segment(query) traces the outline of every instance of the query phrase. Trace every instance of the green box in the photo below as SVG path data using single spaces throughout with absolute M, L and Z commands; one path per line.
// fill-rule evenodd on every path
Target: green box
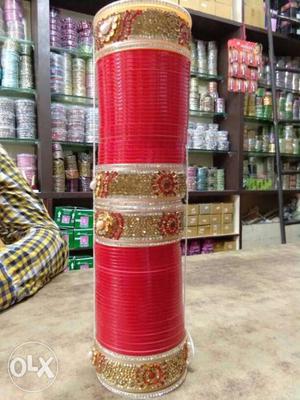
M 66 242 L 68 244 L 69 250 L 75 249 L 74 248 L 74 230 L 72 229 L 63 229 L 65 230 L 61 230 L 61 234 L 63 238 Z
M 55 210 L 55 215 L 54 219 L 57 225 L 61 228 L 74 228 L 75 211 L 74 207 L 56 207 Z
M 69 260 L 68 265 L 69 263 L 69 270 L 87 270 L 93 268 L 93 257 L 89 256 L 73 256 L 75 257 L 70 257 Z
M 94 247 L 93 246 L 93 229 L 75 229 L 74 232 L 74 249 L 79 249 L 86 248 L 86 249 Z
M 93 221 L 94 211 L 90 209 L 84 209 L 76 208 L 75 211 L 75 228 L 78 229 L 89 229 L 93 228 Z

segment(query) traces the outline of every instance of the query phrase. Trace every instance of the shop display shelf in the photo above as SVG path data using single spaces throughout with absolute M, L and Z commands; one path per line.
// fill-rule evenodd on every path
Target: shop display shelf
M 239 233 L 231 232 L 233 233 L 224 234 L 220 234 L 212 235 L 214 234 L 202 236 L 186 237 L 184 237 L 185 240 L 185 238 L 189 240 L 192 239 L 200 239 L 217 238 L 224 237 L 239 236 Z
M 80 253 L 86 251 L 90 253 L 92 250 L 93 252 L 93 247 L 88 247 L 86 248 L 69 248 L 70 253 L 71 252 L 75 252 L 76 254 L 76 252 Z
M 25 44 L 29 45 L 34 46 L 34 42 L 31 40 L 24 39 L 26 40 L 20 39 L 15 39 L 9 36 L 4 35 L 0 35 L 0 43 L 4 43 L 5 41 L 9 39 L 19 43 L 21 44 Z
M 93 192 L 39 192 L 38 194 L 40 198 L 45 199 L 92 199 L 93 197 Z
M 267 194 L 271 195 L 272 194 L 277 194 L 277 190 L 273 189 L 269 189 L 265 190 L 257 189 L 249 190 L 251 189 L 244 189 L 239 192 L 243 195 L 263 194 Z
M 93 57 L 93 53 L 88 53 L 80 51 L 80 50 L 60 48 L 55 47 L 51 47 L 50 49 L 52 53 L 53 52 L 61 54 L 67 53 L 73 56 L 81 58 L 88 59 Z
M 288 158 L 296 159 L 300 158 L 300 154 L 283 153 L 282 153 L 281 154 L 280 153 L 281 157 Z
M 234 190 L 224 190 L 222 191 L 189 191 L 188 194 L 189 198 L 194 197 L 192 198 L 198 197 L 196 198 L 205 197 L 211 197 L 216 196 L 220 197 L 223 196 L 234 195 L 238 194 L 238 191 Z
M 93 98 L 87 97 L 76 96 L 61 94 L 56 93 L 51 95 L 51 100 L 54 102 L 62 103 L 71 105 L 88 106 L 93 106 L 94 100 Z
M 272 17 L 284 21 L 288 22 L 293 25 L 300 25 L 300 19 L 298 19 L 282 15 L 280 14 L 275 13 L 277 12 L 272 12 Z
M 277 86 L 276 85 L 276 90 L 279 91 L 291 93 L 300 95 L 300 91 L 299 90 L 295 90 L 288 88 Z M 259 87 L 260 87 L 272 90 L 271 89 L 271 85 L 262 83 L 259 83 Z M 277 69 L 280 70 L 286 71 L 286 69 L 281 68 L 283 69 Z M 293 72 L 298 72 L 294 70 Z
M 206 112 L 201 111 L 189 110 L 189 114 L 191 117 L 206 118 L 226 118 L 228 114 L 224 113 Z
M 288 220 L 290 221 L 286 221 L 283 223 L 287 226 L 294 225 L 296 225 L 300 224 L 300 220 Z
M 243 195 L 260 194 L 270 194 L 268 195 L 274 194 L 278 194 L 278 192 L 276 189 L 268 190 L 250 190 L 244 189 L 240 192 L 242 196 Z M 283 192 L 285 194 L 295 194 L 300 193 L 300 189 L 284 189 Z
M 280 67 L 276 67 L 276 71 L 283 72 L 298 73 L 300 74 L 300 69 L 294 68 Z
M 236 151 L 214 150 L 197 149 L 193 149 L 189 148 L 188 151 L 190 153 L 207 154 L 232 154 L 236 153 Z
M 278 122 L 281 124 L 299 125 L 300 125 L 300 121 L 299 119 L 297 120 L 284 119 L 280 119 Z
M 16 99 L 21 98 L 25 98 L 34 99 L 36 95 L 36 91 L 34 89 L 30 89 L 14 88 L 0 86 L 0 96 L 15 98 Z
M 197 72 L 198 71 L 191 71 L 191 75 L 192 77 L 196 77 L 200 79 L 200 80 L 207 81 L 222 81 L 224 79 L 223 76 L 219 75 L 206 74 Z
M 268 125 L 273 124 L 273 120 L 269 119 L 262 118 L 258 118 L 253 116 L 249 116 L 245 115 L 244 118 L 244 119 L 246 122 L 261 123 L 270 124 Z
M 11 138 L 0 138 L 0 143 L 12 145 L 36 145 L 40 142 L 39 141 L 38 139 L 29 139 Z
M 262 157 L 260 158 L 269 157 L 275 157 L 276 154 L 272 152 L 262 152 L 248 151 L 244 151 L 244 155 L 246 156 L 253 157 Z
M 244 155 L 246 156 L 255 157 L 262 157 L 260 158 L 267 157 L 275 157 L 276 155 L 275 153 L 269 152 L 260 152 L 248 151 L 244 151 Z M 282 153 L 281 152 L 281 157 L 288 158 L 296 159 L 300 158 L 300 154 Z
M 298 170 L 284 170 L 283 168 L 282 173 L 282 175 L 300 175 L 300 171 Z
M 60 144 L 65 147 L 80 149 L 81 148 L 93 148 L 93 143 L 87 143 L 77 142 L 59 141 L 56 140 L 52 142 Z

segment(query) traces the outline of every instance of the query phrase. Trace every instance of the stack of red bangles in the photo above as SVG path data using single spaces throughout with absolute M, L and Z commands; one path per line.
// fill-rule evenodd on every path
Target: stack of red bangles
M 162 0 L 132 1 L 123 0 L 109 5 L 100 10 L 94 19 L 94 31 L 101 116 L 99 156 L 96 178 L 96 226 L 96 283 L 95 287 L 96 315 L 96 333 L 93 361 L 100 382 L 111 391 L 134 398 L 148 398 L 162 395 L 176 389 L 185 379 L 187 367 L 187 340 L 184 322 L 183 288 L 180 243 L 182 237 L 184 212 L 182 200 L 185 195 L 185 152 L 188 117 L 188 94 L 190 67 L 191 18 L 187 12 L 179 6 Z

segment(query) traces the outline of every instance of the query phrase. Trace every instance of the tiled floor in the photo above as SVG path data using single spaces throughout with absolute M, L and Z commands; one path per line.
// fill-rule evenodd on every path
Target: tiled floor
M 187 326 L 195 341 L 196 355 L 185 383 L 181 388 L 167 396 L 166 399 L 186 400 L 300 400 L 300 246 L 279 246 L 273 249 L 201 256 L 189 257 L 187 268 Z M 116 398 L 99 385 L 87 356 L 93 338 L 93 272 L 84 272 L 63 273 L 35 296 L 0 315 L 0 398 L 4 400 L 106 400 Z M 54 350 L 59 361 L 59 372 L 56 381 L 48 390 L 38 394 L 27 394 L 14 387 L 7 374 L 7 361 L 12 350 L 19 344 L 31 340 L 35 340 L 46 343 Z

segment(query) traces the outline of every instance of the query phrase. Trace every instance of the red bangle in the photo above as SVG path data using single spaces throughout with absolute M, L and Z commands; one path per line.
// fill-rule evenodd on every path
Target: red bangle
M 124 354 L 138 354 L 142 355 L 162 353 L 178 345 L 185 337 L 183 314 L 182 285 L 180 247 L 179 243 L 145 248 L 124 248 L 112 247 L 96 244 L 96 309 L 98 310 L 96 318 L 96 337 L 101 344 L 110 350 Z

